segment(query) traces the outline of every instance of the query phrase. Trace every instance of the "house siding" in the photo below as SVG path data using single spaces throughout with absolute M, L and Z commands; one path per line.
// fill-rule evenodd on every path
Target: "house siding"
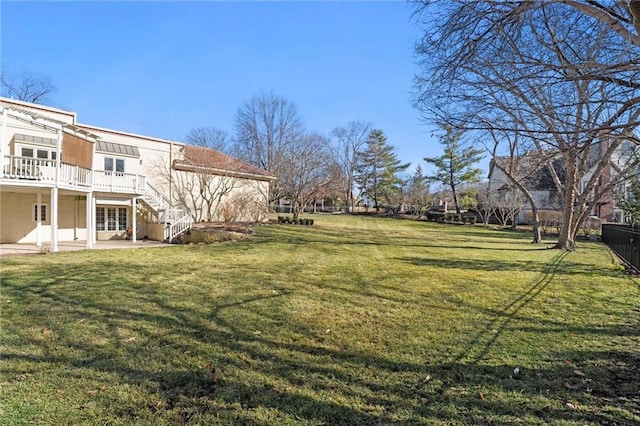
M 174 163 L 184 160 L 185 145 L 178 142 L 86 125 L 78 124 L 74 113 L 2 98 L 0 102 L 2 109 L 2 173 L 0 181 L 0 243 L 31 243 L 51 241 L 52 226 L 48 221 L 40 226 L 38 239 L 36 222 L 32 220 L 32 208 L 40 192 L 41 204 L 48 204 L 52 210 L 56 203 L 49 199 L 57 192 L 57 241 L 87 240 L 87 246 L 91 248 L 91 241 L 126 237 L 126 231 L 97 231 L 95 225 L 96 207 L 127 206 L 127 227 L 136 224 L 136 238 L 153 237 L 163 240 L 164 217 L 172 217 L 174 222 L 181 226 L 189 221 L 177 221 L 177 216 L 165 215 L 165 210 L 185 212 L 199 208 L 198 203 L 186 199 L 183 207 L 176 205 L 175 189 L 169 183 L 183 174 L 193 177 L 194 171 L 175 170 Z M 252 167 L 233 159 L 232 166 L 241 168 L 229 171 L 229 176 L 222 176 L 226 171 L 211 167 L 212 187 L 234 175 L 234 189 L 223 197 L 221 204 L 228 204 L 240 199 L 253 201 L 264 208 L 259 212 L 240 209 L 233 219 L 240 221 L 267 220 L 269 180 L 276 178 L 263 171 L 247 172 Z M 33 148 L 34 160 L 10 157 L 22 155 L 22 148 Z M 58 136 L 62 132 L 60 148 L 60 168 L 56 169 L 56 161 L 53 152 L 58 150 Z M 153 205 L 153 201 L 163 198 L 174 203 L 168 208 Z M 112 170 L 105 170 L 105 158 L 114 158 Z M 37 159 L 38 149 L 49 151 L 48 157 Z M 221 220 L 224 216 L 217 211 L 211 220 Z M 95 201 L 87 207 L 87 197 Z M 87 216 L 94 218 L 90 223 L 87 227 Z M 18 173 L 26 167 L 30 173 Z M 137 206 L 135 215 L 133 210 L 134 200 Z M 117 170 L 123 163 L 124 171 Z M 15 134 L 25 135 L 16 139 Z M 159 198 L 155 190 L 163 195 Z
M 32 220 L 33 212 L 33 204 L 37 203 L 37 193 L 18 193 L 4 192 L 0 198 L 0 243 L 37 243 L 37 223 Z M 58 239 L 61 241 L 86 240 L 86 201 L 77 199 L 76 195 L 61 195 L 59 199 Z M 41 242 L 46 243 L 51 242 L 51 198 L 49 193 L 41 193 L 41 203 L 49 206 L 48 216 L 41 226 Z

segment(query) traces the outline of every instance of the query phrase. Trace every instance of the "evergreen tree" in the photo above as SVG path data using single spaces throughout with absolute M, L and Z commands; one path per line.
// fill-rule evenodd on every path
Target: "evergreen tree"
M 429 190 L 429 186 L 424 176 L 422 166 L 418 164 L 414 174 L 410 179 L 408 183 L 407 198 L 408 203 L 412 205 L 415 211 L 414 214 L 420 214 L 423 208 L 427 207 L 431 200 L 431 196 Z
M 482 170 L 473 166 L 482 159 L 482 151 L 469 146 L 465 147 L 461 142 L 462 132 L 446 127 L 446 132 L 441 138 L 441 142 L 444 146 L 444 155 L 437 157 L 428 157 L 423 159 L 428 163 L 433 164 L 436 168 L 435 173 L 426 177 L 428 181 L 443 183 L 451 189 L 457 214 L 460 214 L 460 210 L 459 189 L 461 185 L 475 183 L 479 182 Z
M 373 202 L 375 207 L 376 211 L 380 210 L 379 201 L 393 195 L 399 188 L 402 181 L 399 174 L 409 167 L 409 163 L 404 164 L 398 159 L 393 146 L 387 143 L 387 138 L 381 130 L 372 130 L 369 134 L 366 147 L 359 155 L 356 169 L 357 173 L 356 181 L 362 194 Z

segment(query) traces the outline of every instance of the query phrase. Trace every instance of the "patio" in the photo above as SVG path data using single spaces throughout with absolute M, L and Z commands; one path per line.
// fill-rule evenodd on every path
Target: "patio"
M 109 240 L 107 241 L 98 241 L 90 250 L 117 249 L 134 249 L 156 247 L 168 247 L 172 245 L 166 244 L 158 241 L 148 240 L 139 240 L 134 243 L 129 240 Z M 47 253 L 46 248 L 51 246 L 44 242 L 43 249 L 36 247 L 35 244 L 0 244 L 0 256 L 19 255 L 29 255 Z M 78 241 L 69 242 L 58 242 L 58 252 L 67 251 L 73 251 L 86 250 L 86 241 Z

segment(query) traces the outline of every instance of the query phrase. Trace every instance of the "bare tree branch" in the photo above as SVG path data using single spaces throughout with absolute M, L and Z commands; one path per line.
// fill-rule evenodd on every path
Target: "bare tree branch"
M 56 90 L 56 89 L 50 77 L 31 73 L 25 73 L 15 76 L 10 74 L 3 68 L 0 78 L 0 82 L 3 96 L 13 98 L 22 101 L 33 103 L 42 103 L 48 101 L 47 97 Z

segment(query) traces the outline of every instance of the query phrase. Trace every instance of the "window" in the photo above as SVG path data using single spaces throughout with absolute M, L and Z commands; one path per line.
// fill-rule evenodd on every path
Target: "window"
M 117 229 L 116 214 L 116 208 L 107 208 L 107 230 L 110 231 L 116 231 Z
M 124 159 L 118 158 L 108 157 L 104 157 L 104 170 L 108 172 L 116 172 L 116 175 L 120 175 L 123 174 L 125 169 L 124 164 Z
M 32 221 L 37 223 L 40 219 L 41 222 L 46 222 L 48 219 L 48 204 L 39 204 L 35 203 L 33 204 L 32 205 Z
M 127 211 L 128 210 L 122 208 L 118 209 L 118 228 L 121 230 L 126 230 L 127 226 Z
M 105 229 L 105 215 L 104 208 L 97 207 L 96 212 L 96 230 L 99 231 L 104 231 Z
M 127 208 L 123 207 L 96 207 L 96 231 L 125 231 L 127 228 Z
M 56 150 L 38 149 L 26 147 L 21 147 L 21 156 L 25 157 L 36 158 L 42 160 L 56 160 Z

